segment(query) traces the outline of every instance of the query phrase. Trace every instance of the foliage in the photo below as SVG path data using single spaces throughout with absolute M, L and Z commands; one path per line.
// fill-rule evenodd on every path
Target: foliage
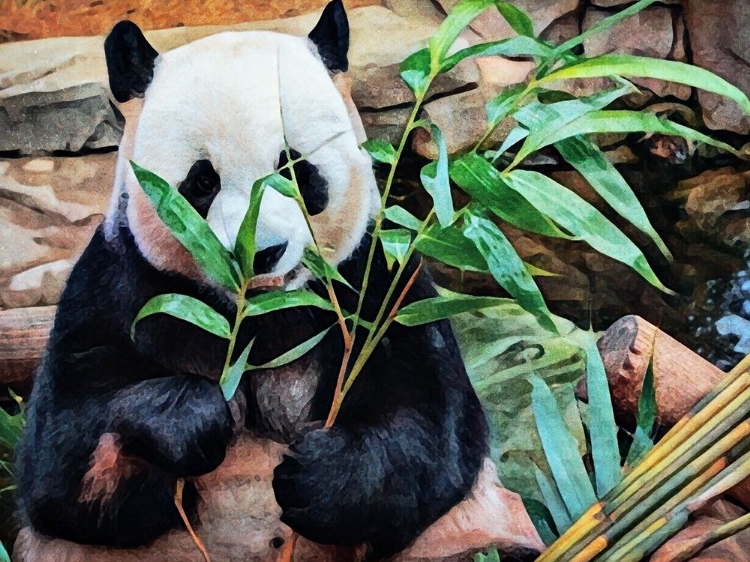
M 651 113 L 607 108 L 637 90 L 627 78 L 646 77 L 679 82 L 726 96 L 750 112 L 750 102 L 738 89 L 712 74 L 683 63 L 626 55 L 584 56 L 575 51 L 586 37 L 603 30 L 656 1 L 642 0 L 557 47 L 535 37 L 529 17 L 510 3 L 491 0 L 464 0 L 457 4 L 424 48 L 402 61 L 401 76 L 416 98 L 398 147 L 376 139 L 363 144 L 374 160 L 385 165 L 387 172 L 380 213 L 376 216 L 366 270 L 355 312 L 341 309 L 336 290 L 345 281 L 314 242 L 305 254 L 304 265 L 325 286 L 328 301 L 304 289 L 287 293 L 265 292 L 247 299 L 248 288 L 260 286 L 253 268 L 258 207 L 264 190 L 270 188 L 295 200 L 311 223 L 292 168 L 296 161 L 286 146 L 288 164 L 253 184 L 250 203 L 234 249 L 223 248 L 201 217 L 163 180 L 132 163 L 135 175 L 160 216 L 214 282 L 237 295 L 237 314 L 233 324 L 205 305 L 181 295 L 160 295 L 148 303 L 135 320 L 157 313 L 172 314 L 228 340 L 228 351 L 220 383 L 228 401 L 245 371 L 292 362 L 314 347 L 331 328 L 338 326 L 345 347 L 327 427 L 333 424 L 345 395 L 393 321 L 414 326 L 461 313 L 483 318 L 484 333 L 470 325 L 458 330 L 474 384 L 493 417 L 493 450 L 504 480 L 527 497 L 529 511 L 547 540 L 567 528 L 600 498 L 622 486 L 621 458 L 605 374 L 592 334 L 577 330 L 551 314 L 532 275 L 540 273 L 523 262 L 501 228 L 504 223 L 535 234 L 582 241 L 605 255 L 631 267 L 653 286 L 670 293 L 655 274 L 642 251 L 600 211 L 548 176 L 522 168 L 528 156 L 552 146 L 618 214 L 651 239 L 668 260 L 672 257 L 625 180 L 590 137 L 600 132 L 654 132 L 683 136 L 741 157 L 736 149 L 686 126 Z M 434 80 L 464 60 L 479 56 L 526 57 L 536 63 L 527 83 L 504 90 L 486 104 L 488 128 L 469 153 L 449 157 L 445 137 L 437 125 L 418 117 Z M 294 306 L 311 306 L 335 312 L 336 323 L 263 367 L 246 364 L 251 349 L 235 350 L 240 323 L 244 318 Z M 404 283 L 407 264 L 416 251 L 456 269 L 488 273 L 515 301 L 447 293 L 400 309 L 401 303 L 419 269 Z M 391 203 L 390 190 L 411 133 L 420 127 L 431 133 L 438 156 L 421 170 L 420 180 L 433 205 L 422 219 Z M 497 9 L 519 36 L 455 50 L 454 42 L 472 20 L 486 9 Z M 361 319 L 374 256 L 382 250 L 394 279 L 373 321 Z M 566 79 L 608 78 L 610 86 L 604 91 L 578 99 L 563 90 Z M 649 447 L 653 407 L 646 397 L 629 466 Z M 590 398 L 583 425 L 572 387 L 585 366 Z M 494 129 L 508 119 L 517 124 L 498 149 L 483 150 Z M 456 210 L 451 186 L 462 189 L 471 203 Z M 590 449 L 594 475 L 580 458 Z M 352 357 L 356 338 L 365 338 L 357 355 Z M 384 228 L 386 218 L 398 228 Z M 280 175 L 287 168 L 292 179 Z

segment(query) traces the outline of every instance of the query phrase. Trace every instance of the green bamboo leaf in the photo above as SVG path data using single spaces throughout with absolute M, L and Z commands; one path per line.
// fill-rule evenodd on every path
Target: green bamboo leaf
M 428 88 L 431 80 L 431 59 L 429 49 L 423 49 L 414 53 L 402 61 L 400 76 L 414 94 L 418 97 L 424 95 Z
M 509 2 L 496 2 L 496 7 L 499 12 L 515 32 L 522 36 L 534 37 L 534 30 L 532 21 L 526 13 Z
M 561 496 L 572 519 L 577 521 L 595 501 L 596 497 L 578 449 L 577 442 L 570 433 L 547 384 L 536 375 L 531 375 L 528 380 L 532 385 L 532 408 L 538 431 L 546 457 Z
M 489 100 L 485 106 L 485 110 L 489 128 L 493 129 L 507 116 L 525 90 L 524 85 L 520 84 L 506 89 L 497 96 Z
M 255 275 L 254 268 L 254 260 L 256 252 L 256 237 L 257 223 L 263 194 L 267 177 L 255 181 L 252 187 L 249 206 L 239 229 L 235 245 L 235 253 L 244 277 L 248 279 Z
M 589 138 L 581 136 L 567 138 L 557 143 L 555 147 L 564 159 L 576 169 L 588 182 L 595 191 L 622 217 L 626 219 L 637 228 L 652 239 L 662 253 L 668 260 L 672 262 L 672 255 L 664 242 L 651 224 L 643 208 L 630 187 L 622 176 L 601 151 Z
M 490 272 L 497 282 L 515 298 L 522 307 L 535 315 L 542 326 L 553 332 L 557 330 L 543 297 L 536 283 L 526 269 L 525 265 L 500 229 L 491 221 L 468 212 L 466 216 L 466 225 L 464 231 L 464 235 L 473 242 L 486 261 Z
M 178 191 L 170 187 L 167 182 L 150 172 L 130 161 L 135 176 L 160 218 L 179 242 L 186 248 L 209 278 L 226 288 L 237 292 L 240 285 L 239 276 L 231 255 L 218 239 L 206 222 Z
M 653 354 L 650 360 L 643 380 L 641 393 L 639 397 L 637 416 L 637 425 L 627 457 L 626 466 L 631 467 L 638 463 L 654 446 L 651 436 L 656 419 L 657 408 L 655 390 L 655 382 L 653 368 Z
M 0 542 L 0 562 L 11 562 L 10 557 L 7 551 L 1 541 Z
M 446 227 L 453 223 L 454 211 L 450 186 L 448 164 L 448 154 L 447 145 L 442 133 L 437 125 L 431 124 L 432 138 L 438 149 L 438 158 L 436 162 L 432 162 L 423 167 L 420 176 L 423 185 L 432 198 L 436 215 L 441 226 Z
M 535 144 L 542 144 L 534 140 L 540 135 L 544 135 L 557 130 L 578 118 L 590 112 L 603 109 L 623 96 L 638 91 L 633 85 L 620 79 L 622 83 L 619 88 L 599 93 L 586 97 L 560 101 L 552 103 L 542 103 L 538 101 L 532 101 L 513 114 L 514 119 L 534 133 L 529 140 Z
M 668 120 L 651 113 L 625 110 L 602 110 L 589 112 L 551 133 L 533 135 L 528 138 L 514 160 L 509 167 L 514 167 L 530 154 L 535 151 L 570 137 L 595 133 L 617 133 L 650 132 L 679 136 L 689 140 L 698 141 L 728 152 L 739 158 L 744 158 L 743 154 L 727 144 L 716 140 L 693 129 Z
M 488 154 L 491 159 L 492 164 L 494 164 L 500 156 L 501 156 L 512 147 L 519 142 L 529 136 L 530 131 L 521 126 L 519 126 L 512 129 L 498 150 L 492 154 Z
M 530 37 L 523 36 L 519 36 L 492 42 L 482 43 L 465 48 L 444 59 L 442 63 L 439 67 L 441 73 L 447 72 L 459 63 L 467 58 L 474 57 L 503 56 L 510 57 L 528 57 L 543 58 L 548 57 L 552 54 L 553 50 L 538 40 Z
M 224 338 L 229 338 L 231 334 L 230 325 L 226 318 L 202 301 L 186 295 L 171 293 L 156 296 L 149 300 L 139 311 L 131 326 L 131 338 L 135 338 L 136 323 L 147 317 L 156 314 L 166 314 L 190 323 L 218 336 Z
M 434 258 L 450 266 L 465 271 L 487 272 L 488 270 L 485 259 L 472 242 L 464 236 L 463 232 L 454 226 L 443 229 L 439 225 L 433 224 L 417 237 L 414 243 L 416 249 L 424 255 Z
M 534 475 L 545 503 L 555 524 L 557 531 L 561 534 L 567 530 L 573 523 L 557 488 L 550 480 L 546 474 L 540 470 L 538 466 L 534 465 Z
M 432 68 L 437 69 L 445 58 L 452 45 L 458 37 L 480 13 L 494 4 L 496 0 L 463 0 L 454 6 L 430 39 L 429 44 L 429 50 L 432 62 Z
M 501 219 L 523 230 L 555 237 L 568 237 L 557 228 L 545 215 L 541 213 L 523 197 L 508 187 L 501 174 L 485 159 L 474 153 L 469 153 L 453 161 L 450 167 L 450 175 L 455 183 L 475 200 L 489 209 Z
M 324 280 L 335 280 L 345 285 L 351 289 L 355 290 L 347 280 L 341 275 L 337 269 L 332 266 L 312 248 L 307 247 L 304 252 L 302 262 L 313 274 L 316 278 Z
M 247 300 L 243 312 L 243 317 L 250 317 L 262 315 L 274 311 L 302 306 L 310 306 L 326 310 L 333 310 L 332 304 L 327 300 L 308 290 L 300 289 L 289 291 L 271 291 L 259 294 Z
M 2 408 L 0 408 L 0 443 L 10 449 L 14 449 L 18 443 L 20 439 L 24 425 L 24 419 L 21 413 L 14 415 L 12 415 Z
M 371 139 L 364 142 L 362 146 L 368 153 L 372 159 L 385 164 L 394 165 L 396 162 L 396 151 L 392 144 L 386 141 L 374 139 Z
M 604 19 L 584 32 L 572 38 L 555 48 L 553 58 L 558 58 L 584 42 L 587 38 L 598 34 L 617 25 L 619 22 L 642 10 L 658 0 L 641 0 L 631 6 L 609 17 Z
M 473 562 L 501 562 L 500 556 L 496 548 L 492 548 L 486 553 L 488 554 L 480 553 L 475 554 L 473 558 Z
M 579 331 L 569 336 L 570 340 L 578 344 L 586 353 L 586 380 L 589 402 L 589 419 L 588 423 L 597 492 L 598 497 L 601 498 L 621 481 L 620 455 L 617 437 L 617 426 L 615 421 L 608 380 L 603 362 L 596 343 L 596 336 L 590 332 Z
M 253 338 L 237 359 L 222 375 L 219 382 L 224 398 L 228 402 L 232 399 L 238 387 L 242 377 L 247 368 L 247 359 L 255 341 Z
M 330 327 L 308 339 L 274 359 L 262 365 L 256 366 L 247 365 L 247 368 L 252 370 L 263 369 L 274 369 L 291 363 L 299 359 L 316 346 L 324 338 L 331 328 Z
M 449 295 L 433 297 L 412 303 L 400 309 L 395 318 L 396 322 L 406 326 L 415 326 L 441 320 L 465 312 L 470 312 L 511 302 L 510 299 L 495 297 L 480 297 L 453 293 Z
M 576 194 L 541 173 L 523 170 L 516 170 L 503 176 L 508 186 L 517 191 L 539 210 L 575 236 L 585 241 L 596 250 L 631 267 L 653 285 L 661 290 L 670 294 L 675 294 L 663 285 L 651 268 L 643 254 L 633 242 L 595 208 Z
M 588 59 L 580 63 L 562 68 L 537 81 L 538 84 L 548 83 L 553 81 L 580 78 L 609 77 L 615 75 L 651 78 L 680 83 L 721 95 L 736 102 L 746 114 L 750 114 L 750 101 L 740 89 L 711 72 L 696 66 L 680 62 L 628 55 L 618 54 L 611 54 Z
M 550 546 L 556 541 L 558 537 L 553 531 L 553 520 L 547 507 L 541 502 L 531 498 L 522 497 L 523 503 L 530 518 L 545 546 Z
M 406 210 L 396 205 L 386 208 L 385 213 L 385 218 L 400 226 L 402 226 L 410 229 L 416 231 L 420 229 L 423 222 Z
M 282 195 L 293 199 L 297 199 L 299 195 L 298 188 L 292 180 L 286 178 L 276 171 L 263 179 L 263 184 L 271 187 Z
M 391 229 L 381 231 L 380 236 L 380 240 L 383 247 L 388 269 L 391 270 L 395 262 L 402 264 L 412 242 L 411 235 L 407 229 Z

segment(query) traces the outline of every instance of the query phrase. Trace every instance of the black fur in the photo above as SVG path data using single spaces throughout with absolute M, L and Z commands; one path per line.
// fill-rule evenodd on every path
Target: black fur
M 348 68 L 349 30 L 348 18 L 341 0 L 332 0 L 325 7 L 318 23 L 308 36 L 316 46 L 320 56 L 329 71 L 334 72 L 346 72 Z
M 126 226 L 109 242 L 99 230 L 75 267 L 60 302 L 47 353 L 30 401 L 26 432 L 18 454 L 20 508 L 26 520 L 43 533 L 84 543 L 123 545 L 143 544 L 180 523 L 172 499 L 176 478 L 204 474 L 221 464 L 234 425 L 217 383 L 226 348 L 225 341 L 172 317 L 161 315 L 145 318 L 137 327 L 135 343 L 129 338 L 131 324 L 139 309 L 154 295 L 172 292 L 190 295 L 216 308 L 229 319 L 234 317 L 233 304 L 219 293 L 179 275 L 159 272 L 141 256 Z M 417 535 L 468 493 L 487 451 L 487 424 L 466 374 L 448 322 L 410 328 L 394 324 L 347 397 L 333 430 L 308 429 L 292 440 L 292 453 L 276 468 L 273 486 L 286 523 L 303 535 L 319 542 L 346 544 L 369 542 L 379 558 L 406 547 Z M 299 308 L 268 314 L 242 327 L 242 342 L 257 337 L 249 362 L 260 365 L 335 322 L 334 317 L 317 309 Z M 121 436 L 124 453 L 148 463 L 148 470 L 121 482 L 113 498 L 104 505 L 79 502 L 82 478 L 101 434 L 113 431 Z M 329 409 L 342 350 L 340 334 L 333 330 L 313 351 L 322 371 L 309 422 L 323 421 Z M 365 316 L 372 319 L 390 281 L 382 255 L 375 264 Z M 366 243 L 340 270 L 351 282 L 359 287 L 368 248 Z M 245 385 L 250 429 L 282 440 L 267 429 L 249 385 Z M 429 277 L 422 272 L 407 298 L 407 302 L 435 295 Z M 354 311 L 357 295 L 340 286 L 344 307 Z M 193 491 L 188 489 L 187 504 L 191 504 Z
M 321 175 L 317 167 L 306 160 L 299 160 L 292 166 L 306 209 L 311 216 L 317 215 L 323 212 L 327 206 L 329 201 L 328 186 L 327 180 Z M 276 168 L 281 168 L 287 165 L 289 161 L 286 151 L 281 151 L 279 158 L 279 162 Z M 289 154 L 294 161 L 298 159 L 302 156 L 297 150 L 290 149 Z M 292 179 L 291 171 L 287 168 L 280 172 L 282 176 L 290 180 Z
M 185 197 L 202 218 L 206 218 L 210 207 L 221 188 L 221 180 L 210 161 L 203 159 L 195 162 L 191 167 L 185 179 L 179 184 L 178 189 L 179 193 Z
M 137 25 L 130 21 L 125 20 L 117 23 L 105 40 L 104 47 L 111 91 L 118 102 L 125 102 L 135 97 L 142 97 L 153 78 L 153 71 L 158 52 L 150 45 Z

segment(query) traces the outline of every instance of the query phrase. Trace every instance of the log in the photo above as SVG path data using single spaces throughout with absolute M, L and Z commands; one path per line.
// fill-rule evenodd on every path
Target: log
M 57 306 L 44 306 L 4 310 L 0 310 L 0 385 L 11 384 L 25 386 L 30 386 L 35 371 L 41 361 L 52 328 Z
M 649 363 L 653 363 L 657 410 L 656 422 L 659 426 L 668 427 L 674 424 L 689 411 L 691 407 L 724 377 L 725 373 L 652 324 L 637 316 L 625 316 L 613 324 L 599 340 L 598 345 L 606 370 L 616 417 L 619 423 L 625 427 L 634 428 L 642 385 Z M 586 397 L 585 380 L 579 388 L 579 395 Z

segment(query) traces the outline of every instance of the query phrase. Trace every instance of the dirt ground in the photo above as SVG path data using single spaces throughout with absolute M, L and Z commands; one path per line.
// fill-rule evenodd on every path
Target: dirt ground
M 220 24 L 224 25 L 294 16 L 320 9 L 328 0 L 0 0 L 0 43 L 21 40 L 65 36 L 86 36 L 106 34 L 118 20 L 130 19 L 146 30 L 176 27 Z M 347 8 L 378 4 L 378 0 L 344 0 Z

